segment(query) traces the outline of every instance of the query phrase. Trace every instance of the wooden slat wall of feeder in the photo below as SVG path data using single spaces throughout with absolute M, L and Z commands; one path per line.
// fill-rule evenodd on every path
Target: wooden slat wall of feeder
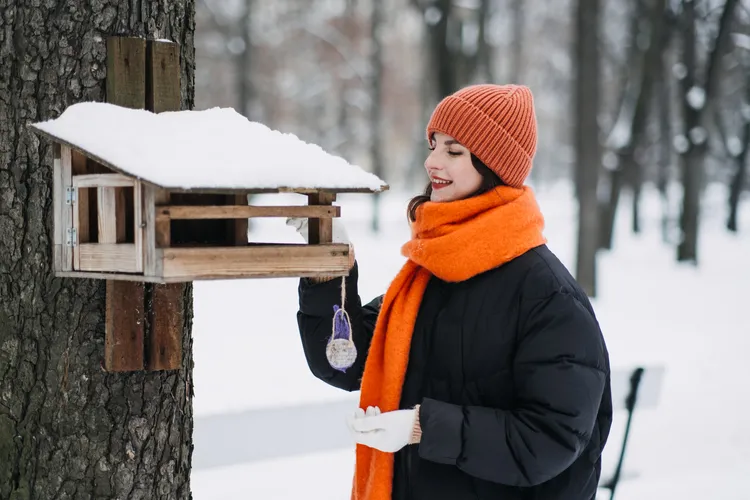
M 336 196 L 331 193 L 314 193 L 307 196 L 312 205 L 290 206 L 213 205 L 156 205 L 154 218 L 156 227 L 166 227 L 174 221 L 185 220 L 189 221 L 227 219 L 244 222 L 242 233 L 236 235 L 241 241 L 235 241 L 236 246 L 230 246 L 231 236 L 225 245 L 203 247 L 192 245 L 186 246 L 158 243 L 154 249 L 154 272 L 165 281 L 191 279 L 201 279 L 315 276 L 322 275 L 347 275 L 349 268 L 349 245 L 332 243 L 332 217 L 340 217 L 340 207 L 331 205 Z M 247 219 L 256 217 L 302 217 L 309 218 L 310 236 L 310 245 L 295 244 L 247 243 L 246 236 Z M 241 202 L 247 199 L 244 195 L 238 197 Z M 151 250 L 148 245 L 145 249 L 147 256 Z M 201 195 L 196 195 L 199 202 Z
M 141 221 L 141 182 L 117 173 L 108 174 L 93 174 L 73 175 L 72 184 L 75 201 L 73 205 L 73 224 L 78 243 L 74 248 L 74 263 L 73 267 L 74 271 L 141 273 L 143 269 L 143 227 Z M 92 216 L 96 217 L 96 232 L 92 231 Z

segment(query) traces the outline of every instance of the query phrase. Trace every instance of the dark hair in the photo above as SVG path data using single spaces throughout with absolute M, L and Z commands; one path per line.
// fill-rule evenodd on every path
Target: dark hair
M 468 197 L 477 196 L 487 192 L 498 186 L 505 185 L 501 178 L 472 153 L 471 158 L 472 164 L 477 171 L 482 177 L 482 182 L 477 190 Z M 432 184 L 428 183 L 426 188 L 423 193 L 412 198 L 409 203 L 407 209 L 407 213 L 408 219 L 413 223 L 416 219 L 416 211 L 419 206 L 430 200 L 432 191 Z

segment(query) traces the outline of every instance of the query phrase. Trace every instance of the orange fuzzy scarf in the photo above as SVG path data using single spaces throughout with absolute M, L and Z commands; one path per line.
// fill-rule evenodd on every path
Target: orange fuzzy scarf
M 361 386 L 360 407 L 379 406 L 382 412 L 398 410 L 408 361 L 412 333 L 424 291 L 432 274 L 446 281 L 459 282 L 499 266 L 546 242 L 542 232 L 544 221 L 532 191 L 528 187 L 516 188 L 501 186 L 476 197 L 447 203 L 427 202 L 418 208 L 416 221 L 412 227 L 412 239 L 403 246 L 402 252 L 408 259 L 387 290 L 376 325 L 371 345 L 367 357 Z M 394 455 L 357 444 L 355 473 L 352 496 L 356 500 L 391 500 Z

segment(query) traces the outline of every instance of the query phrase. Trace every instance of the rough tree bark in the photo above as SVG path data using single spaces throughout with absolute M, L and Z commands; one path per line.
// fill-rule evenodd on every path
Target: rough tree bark
M 28 131 L 29 123 L 54 118 L 75 101 L 105 101 L 106 37 L 111 34 L 173 39 L 181 45 L 181 99 L 183 108 L 192 108 L 194 93 L 194 0 L 156 1 L 105 0 L 44 2 L 0 1 L 0 264 L 0 498 L 16 500 L 37 499 L 190 499 L 189 479 L 192 447 L 192 336 L 192 287 L 187 287 L 184 297 L 183 369 L 172 372 L 105 373 L 101 367 L 104 339 L 105 282 L 100 280 L 56 279 L 51 272 L 52 198 L 52 146 Z
M 599 218 L 597 192 L 599 173 L 601 166 L 601 149 L 599 141 L 599 127 L 597 121 L 600 98 L 600 63 L 598 49 L 600 0 L 577 0 L 576 5 L 576 18 L 574 50 L 576 72 L 575 87 L 575 117 L 576 189 L 579 211 L 577 260 L 576 265 L 576 278 L 589 296 L 596 297 L 596 258 L 599 240 Z

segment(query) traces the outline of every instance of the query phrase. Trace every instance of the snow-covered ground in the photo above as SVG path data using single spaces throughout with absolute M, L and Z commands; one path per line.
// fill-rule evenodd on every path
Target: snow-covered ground
M 642 364 L 664 366 L 666 371 L 658 408 L 636 413 L 618 499 L 750 499 L 750 317 L 750 200 L 744 203 L 739 237 L 724 231 L 725 199 L 722 187 L 707 192 L 701 230 L 700 266 L 679 265 L 674 262 L 674 248 L 660 242 L 658 197 L 651 191 L 645 193 L 643 235 L 630 234 L 629 207 L 625 198 L 619 218 L 614 252 L 601 254 L 599 269 L 599 297 L 593 302 L 609 346 L 613 368 Z M 195 285 L 194 349 L 195 355 L 196 419 L 288 406 L 291 416 L 298 405 L 345 400 L 354 396 L 329 387 L 308 372 L 299 340 L 295 318 L 297 306 L 296 279 L 201 282 Z M 209 468 L 208 448 L 197 434 L 192 485 L 195 500 L 274 499 L 308 498 L 325 500 L 349 498 L 353 466 L 353 446 Z M 361 268 L 360 292 L 364 301 L 384 292 L 403 261 L 398 248 L 409 237 L 404 214 L 406 194 L 390 192 L 383 197 L 383 233 L 374 236 L 369 230 L 370 195 L 339 196 L 339 201 Z M 536 192 L 548 223 L 546 233 L 551 247 L 569 267 L 573 267 L 575 247 L 575 206 L 568 186 L 560 185 Z M 272 241 L 296 241 L 296 234 L 280 220 L 257 220 L 252 239 Z M 612 469 L 618 450 L 625 415 L 618 412 L 605 458 L 605 473 Z M 276 195 L 257 199 L 257 203 L 303 203 L 301 197 Z M 290 417 L 293 425 L 306 425 L 304 411 Z M 284 434 L 268 437 L 289 447 Z M 211 454 L 224 445 L 213 442 Z

